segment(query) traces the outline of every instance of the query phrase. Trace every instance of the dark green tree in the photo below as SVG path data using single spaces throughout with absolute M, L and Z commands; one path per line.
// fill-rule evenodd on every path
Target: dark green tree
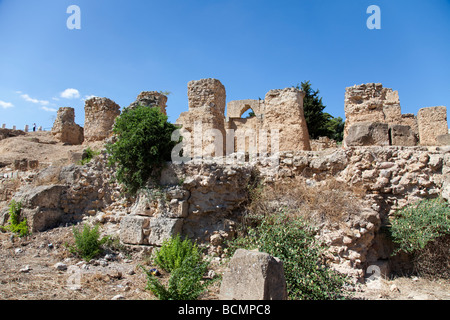
M 164 163 L 171 160 L 171 153 L 173 148 L 179 142 L 171 140 L 173 131 L 177 129 L 176 126 L 168 122 L 168 117 L 162 113 L 158 108 L 152 108 L 140 106 L 132 109 L 125 109 L 121 115 L 117 118 L 113 129 L 116 139 L 115 143 L 107 145 L 107 151 L 109 155 L 109 164 L 117 166 L 116 173 L 117 180 L 125 186 L 127 192 L 134 195 L 138 190 L 146 185 L 150 178 L 157 179 Z
M 304 81 L 300 84 L 297 84 L 296 88 L 305 92 L 304 105 L 304 115 L 307 123 L 309 135 L 311 139 L 316 139 L 322 136 L 326 136 L 337 141 L 342 141 L 341 134 L 343 131 L 343 123 L 342 118 L 335 118 L 323 110 L 327 107 L 323 104 L 322 97 L 319 96 L 320 90 L 313 90 L 310 81 Z M 340 130 L 342 131 L 335 131 Z

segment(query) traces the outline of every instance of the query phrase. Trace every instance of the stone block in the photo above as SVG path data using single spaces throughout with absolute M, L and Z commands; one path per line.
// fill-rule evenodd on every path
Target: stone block
M 158 246 L 162 245 L 163 241 L 182 232 L 183 220 L 181 219 L 176 219 L 160 217 L 155 217 L 150 220 L 150 233 L 148 237 L 148 244 Z
M 120 240 L 124 243 L 128 244 L 139 245 L 144 244 L 144 231 L 143 233 L 144 228 L 148 226 L 149 222 L 149 218 L 138 216 L 127 216 L 121 219 L 120 228 Z
M 390 146 L 389 135 L 389 127 L 387 123 L 372 122 L 364 122 L 362 123 L 357 123 L 351 126 L 348 130 L 348 134 L 345 140 L 345 144 L 348 146 L 370 146 L 374 145 L 379 146 Z
M 223 300 L 287 300 L 287 295 L 286 282 L 284 274 L 283 264 L 279 259 L 271 256 L 267 253 L 238 249 L 235 253 L 229 264 L 229 270 L 224 273 L 220 289 L 220 298 Z
M 440 106 L 436 107 L 429 107 L 420 109 L 417 116 L 418 122 L 419 132 L 420 144 L 426 146 L 434 146 L 438 144 L 437 139 L 438 136 L 448 134 L 447 113 L 447 108 L 444 106 Z
M 417 137 L 415 135 L 410 126 L 406 125 L 395 124 L 391 124 L 390 126 L 389 124 L 389 132 L 391 143 L 391 145 L 398 146 L 416 146 L 418 143 Z

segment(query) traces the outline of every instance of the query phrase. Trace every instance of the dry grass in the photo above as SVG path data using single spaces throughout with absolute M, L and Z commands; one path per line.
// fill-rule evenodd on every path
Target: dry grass
M 360 200 L 365 192 L 359 189 L 354 189 L 334 179 L 330 179 L 318 182 L 298 178 L 288 179 L 263 187 L 257 186 L 251 190 L 251 201 L 248 207 L 251 216 L 266 216 L 284 210 L 286 213 L 302 217 L 310 221 L 318 223 L 339 223 L 346 220 L 350 216 L 359 212 L 361 208 Z

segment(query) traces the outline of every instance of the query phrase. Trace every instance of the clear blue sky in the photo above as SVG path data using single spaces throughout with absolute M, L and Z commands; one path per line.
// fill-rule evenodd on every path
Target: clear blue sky
M 397 0 L 330 0 L 298 1 L 227 0 L 179 1 L 45 0 L 0 0 L 0 124 L 23 126 L 35 122 L 45 128 L 51 128 L 58 107 L 74 106 L 77 124 L 84 125 L 84 98 L 92 95 L 111 98 L 122 107 L 128 106 L 141 91 L 170 91 L 167 109 L 170 121 L 174 122 L 181 112 L 188 110 L 187 81 L 205 78 L 217 78 L 226 86 L 227 102 L 233 100 L 263 98 L 268 90 L 293 86 L 305 80 L 310 80 L 314 89 L 319 89 L 328 113 L 344 118 L 344 95 L 346 87 L 363 83 L 376 82 L 399 91 L 402 113 L 416 113 L 422 107 L 444 105 L 450 110 L 450 0 L 409 1 Z M 69 30 L 65 24 L 69 16 L 65 11 L 73 3 L 81 8 L 81 30 Z M 381 30 L 369 30 L 366 25 L 368 5 L 379 5 L 381 12 Z

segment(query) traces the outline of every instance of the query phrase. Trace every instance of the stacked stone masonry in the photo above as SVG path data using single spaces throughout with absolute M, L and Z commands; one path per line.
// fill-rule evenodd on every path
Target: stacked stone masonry
M 409 146 L 422 145 L 427 146 L 446 145 L 448 132 L 447 115 L 446 107 L 429 107 L 420 109 L 416 118 L 413 114 L 402 114 L 398 92 L 389 88 L 385 88 L 379 83 L 368 83 L 346 88 L 345 97 L 345 108 L 346 122 L 344 132 L 344 144 L 347 146 L 393 145 L 404 146 Z

